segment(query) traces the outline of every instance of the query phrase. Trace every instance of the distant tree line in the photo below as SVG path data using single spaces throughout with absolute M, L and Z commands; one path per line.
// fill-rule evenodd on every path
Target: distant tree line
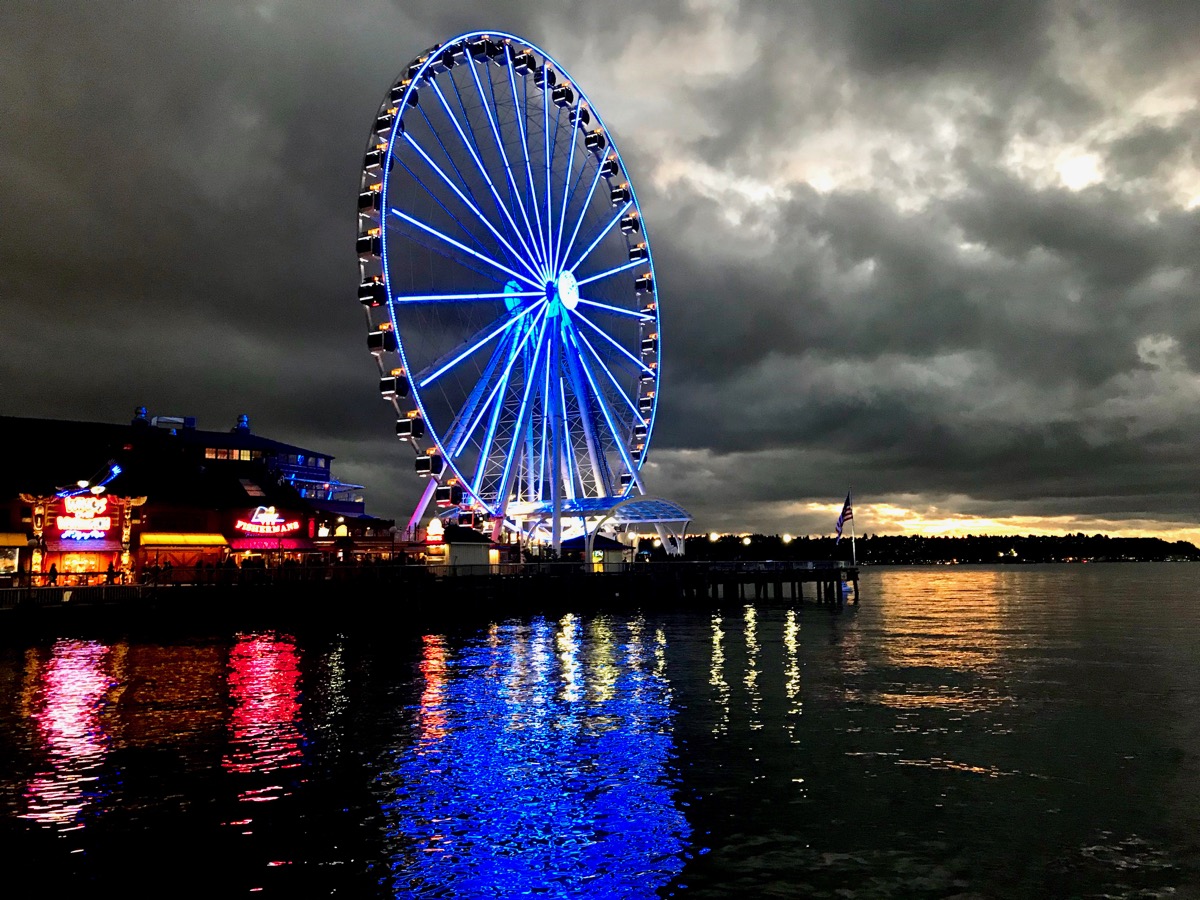
M 887 565 L 911 565 L 957 563 L 988 564 L 1138 561 L 1200 561 L 1200 549 L 1190 542 L 1180 541 L 1173 542 L 1151 537 L 1112 537 L 1101 534 L 1087 535 L 1082 532 L 1059 536 L 1017 536 L 971 535 L 959 537 L 866 535 L 857 538 L 854 549 L 858 564 Z M 847 538 L 837 541 L 831 537 L 796 537 L 787 542 L 779 535 L 753 534 L 748 536 L 724 535 L 712 540 L 706 535 L 689 535 L 685 545 L 685 557 L 691 560 L 838 560 L 851 561 L 851 541 Z M 649 551 L 652 559 L 666 558 L 660 547 Z M 647 542 L 642 541 L 641 550 L 648 551 Z

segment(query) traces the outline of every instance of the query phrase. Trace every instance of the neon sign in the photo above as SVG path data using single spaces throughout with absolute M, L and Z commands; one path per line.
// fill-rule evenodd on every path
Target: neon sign
M 426 529 L 426 542 L 429 544 L 440 544 L 444 542 L 444 526 L 440 519 L 433 517 Z
M 104 538 L 112 526 L 112 516 L 103 514 L 108 511 L 108 498 L 92 494 L 63 497 L 64 515 L 57 516 L 56 523 L 63 539 L 76 539 L 87 540 Z
M 251 515 L 248 520 L 237 519 L 234 528 L 247 534 L 270 535 L 280 535 L 287 534 L 297 531 L 301 528 L 300 520 L 286 520 L 284 516 L 280 515 L 273 506 L 267 507 L 259 506 Z

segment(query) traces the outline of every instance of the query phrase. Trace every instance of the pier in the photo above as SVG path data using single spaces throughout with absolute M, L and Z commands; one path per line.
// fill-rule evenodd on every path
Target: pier
M 265 627 L 310 623 L 387 625 L 406 621 L 503 615 L 550 614 L 636 608 L 651 610 L 714 608 L 754 601 L 815 605 L 835 609 L 859 602 L 858 567 L 838 562 L 766 561 L 707 562 L 672 561 L 624 564 L 607 571 L 586 571 L 577 563 L 560 562 L 489 566 L 440 566 L 390 565 L 264 568 L 173 572 L 169 583 L 0 587 L 0 632 L 15 620 L 49 624 L 85 620 L 96 625 L 159 621 L 202 624 L 248 620 Z

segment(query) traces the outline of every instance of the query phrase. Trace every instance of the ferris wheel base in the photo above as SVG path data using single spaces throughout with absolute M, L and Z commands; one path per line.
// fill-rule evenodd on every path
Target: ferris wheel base
M 560 549 L 562 540 L 583 536 L 586 541 L 586 552 L 590 559 L 595 536 L 605 530 L 628 533 L 642 526 L 652 526 L 668 556 L 683 555 L 686 528 L 693 518 L 684 508 L 666 499 L 642 495 L 629 496 L 567 499 L 556 512 L 551 502 L 531 504 L 514 503 L 506 510 L 505 517 L 494 519 L 492 538 L 497 541 L 504 529 L 519 535 L 522 539 L 551 544 L 555 550 Z M 415 533 L 437 487 L 437 479 L 430 478 L 408 524 L 408 533 Z M 553 526 L 556 517 L 561 525 L 557 530 Z
M 586 538 L 586 555 L 591 556 L 595 535 L 607 529 L 616 532 L 631 532 L 642 526 L 652 526 L 668 555 L 678 556 L 684 553 L 684 535 L 692 517 L 684 508 L 663 498 L 640 495 L 633 496 L 585 498 L 564 501 L 556 516 L 562 522 L 571 522 L 575 525 L 567 530 L 570 536 Z M 537 532 L 551 530 L 556 514 L 553 503 L 541 503 L 522 508 L 519 517 L 509 515 L 500 526 L 506 526 L 530 539 L 536 539 Z M 560 527 L 559 542 L 550 541 L 557 550 L 563 535 Z

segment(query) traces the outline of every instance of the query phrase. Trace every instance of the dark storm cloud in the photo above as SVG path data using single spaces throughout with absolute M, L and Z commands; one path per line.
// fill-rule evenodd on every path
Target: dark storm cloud
M 1196 137 L 1200 11 L 1194 3 L 721 2 L 410 4 L 378 1 L 334 6 L 284 2 L 135 5 L 7 3 L 0 12 L 0 88 L 8 102 L 1 146 L 0 374 L 11 414 L 123 421 L 142 402 L 158 413 L 198 415 L 201 427 L 228 428 L 245 411 L 257 432 L 335 454 L 340 477 L 368 485 L 369 510 L 403 519 L 421 486 L 411 476 L 411 449 L 390 441 L 390 412 L 379 400 L 354 288 L 354 199 L 368 126 L 387 87 L 415 53 L 462 30 L 497 27 L 524 35 L 550 50 L 587 90 L 622 148 L 653 239 L 667 350 L 650 488 L 685 504 L 703 529 L 829 530 L 810 503 L 834 502 L 849 481 L 860 496 L 939 514 L 1054 516 L 1194 523 L 1191 449 L 1200 437 L 1200 274 L 1200 144 Z
M 1052 5 L 1041 0 L 1009 0 L 1003 3 L 945 3 L 938 0 L 909 0 L 901 4 L 880 0 L 850 0 L 837 4 L 814 4 L 812 8 L 817 25 L 834 39 L 834 46 L 842 47 L 852 67 L 876 75 L 960 71 L 977 73 L 981 71 L 1027 69 L 1036 63 L 1047 47 L 1046 27 Z

